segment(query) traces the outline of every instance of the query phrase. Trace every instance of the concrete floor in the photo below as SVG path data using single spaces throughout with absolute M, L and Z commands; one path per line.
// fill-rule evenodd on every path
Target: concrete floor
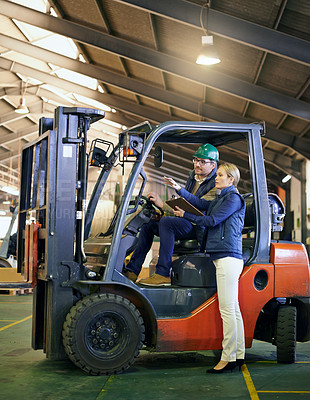
M 51 400 L 76 399 L 91 400 L 150 400 L 159 399 L 163 400 L 204 399 L 259 399 L 266 400 L 281 399 L 285 400 L 310 399 L 310 342 L 297 344 L 297 364 L 285 365 L 276 363 L 276 348 L 270 344 L 255 341 L 251 349 L 247 349 L 247 361 L 241 372 L 228 373 L 220 375 L 206 375 L 205 370 L 213 366 L 221 352 L 161 353 L 149 353 L 143 350 L 134 365 L 122 375 L 99 377 L 88 376 L 69 361 L 51 361 L 46 359 L 42 351 L 34 351 L 31 347 L 31 327 L 32 295 L 14 296 L 0 295 L 0 399 L 7 400 L 11 399 L 34 400 L 38 399 Z

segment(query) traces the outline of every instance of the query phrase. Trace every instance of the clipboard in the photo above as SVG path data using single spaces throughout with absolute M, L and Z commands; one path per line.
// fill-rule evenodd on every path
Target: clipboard
M 204 214 L 198 209 L 192 205 L 185 199 L 183 197 L 179 197 L 174 199 L 168 200 L 166 202 L 171 208 L 175 209 L 175 206 L 177 206 L 184 210 L 185 211 L 198 216 L 203 216 Z

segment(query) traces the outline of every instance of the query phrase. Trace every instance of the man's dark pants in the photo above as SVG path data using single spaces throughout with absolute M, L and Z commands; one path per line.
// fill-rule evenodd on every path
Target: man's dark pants
M 190 222 L 183 218 L 171 217 L 162 217 L 159 221 L 154 219 L 143 225 L 140 232 L 137 246 L 126 269 L 133 272 L 137 275 L 140 273 L 142 266 L 148 252 L 151 248 L 153 242 L 154 236 L 159 236 L 160 238 L 159 258 L 156 267 L 156 273 L 166 277 L 170 276 L 170 272 L 172 261 L 172 257 L 174 246 L 176 240 L 184 240 L 195 239 L 196 237 L 195 227 Z

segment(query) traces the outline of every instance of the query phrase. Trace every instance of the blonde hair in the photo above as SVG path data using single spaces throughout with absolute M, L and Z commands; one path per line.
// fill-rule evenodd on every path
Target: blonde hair
M 234 164 L 230 163 L 225 163 L 223 164 L 222 164 L 218 167 L 222 167 L 225 171 L 227 175 L 228 176 L 233 178 L 233 184 L 236 188 L 238 184 L 240 179 L 240 172 L 238 168 Z

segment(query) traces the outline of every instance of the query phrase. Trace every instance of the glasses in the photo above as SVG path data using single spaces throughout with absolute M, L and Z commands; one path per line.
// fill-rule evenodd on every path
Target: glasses
M 213 161 L 209 161 L 198 159 L 195 157 L 193 159 L 193 163 L 196 164 L 201 163 L 199 164 L 203 166 L 208 164 L 212 164 L 214 163 Z

